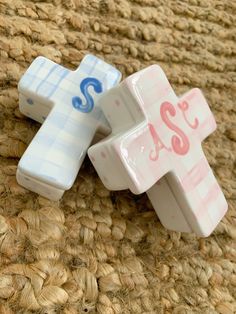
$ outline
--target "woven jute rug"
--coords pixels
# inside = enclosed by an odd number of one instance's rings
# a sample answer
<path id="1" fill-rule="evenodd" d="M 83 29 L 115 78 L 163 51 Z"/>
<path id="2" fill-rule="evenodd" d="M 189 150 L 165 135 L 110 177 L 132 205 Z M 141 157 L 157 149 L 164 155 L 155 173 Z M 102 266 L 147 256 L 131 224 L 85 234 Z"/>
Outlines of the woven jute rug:
<path id="1" fill-rule="evenodd" d="M 0 252 L 0 313 L 8 314 L 17 313 L 61 313 L 65 314 L 84 313 L 116 314 L 137 313 L 187 314 L 191 313 L 230 314 L 236 313 L 236 212 L 235 208 L 236 190 L 236 111 L 235 107 L 236 89 L 236 4 L 234 0 L 69 0 L 0 0 Z M 19 113 L 17 86 L 19 79 L 36 56 L 42 55 L 71 69 L 76 69 L 86 52 L 94 54 L 119 68 L 125 77 L 151 64 L 157 63 L 162 66 L 175 90 L 179 95 L 196 86 L 202 89 L 217 120 L 218 130 L 203 143 L 204 150 L 228 200 L 229 212 L 210 237 L 201 239 L 192 234 L 183 234 L 169 231 L 163 228 L 146 196 L 135 196 L 127 191 L 111 193 L 104 188 L 87 158 L 72 189 L 66 193 L 59 203 L 49 201 L 18 186 L 15 177 L 17 164 L 25 149 L 39 128 L 39 124 L 26 118 Z"/>

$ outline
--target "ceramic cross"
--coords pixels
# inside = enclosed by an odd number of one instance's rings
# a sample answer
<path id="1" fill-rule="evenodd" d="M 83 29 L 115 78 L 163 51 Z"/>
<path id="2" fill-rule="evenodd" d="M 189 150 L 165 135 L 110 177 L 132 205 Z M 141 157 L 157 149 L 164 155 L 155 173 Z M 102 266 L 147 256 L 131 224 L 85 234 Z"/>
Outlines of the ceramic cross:
<path id="1" fill-rule="evenodd" d="M 109 131 L 109 126 L 102 112 L 96 104 L 97 100 L 102 93 L 114 86 L 119 82 L 121 76 L 120 72 L 110 65 L 99 59 L 91 55 L 87 55 L 82 61 L 79 67 L 76 71 L 71 71 L 43 57 L 36 58 L 19 82 L 20 104 L 20 109 L 22 113 L 42 123 L 43 124 L 23 155 L 19 163 L 17 173 L 17 180 L 19 184 L 35 192 L 52 200 L 56 200 L 60 199 L 64 192 L 72 186 L 86 154 L 87 150 L 93 139 L 96 132 L 99 130 L 105 134 Z"/>
<path id="2" fill-rule="evenodd" d="M 163 71 L 159 66 L 153 65 L 129 77 L 118 86 L 106 93 L 100 100 L 100 105 L 112 128 L 112 133 L 106 139 L 91 147 L 88 152 L 91 160 L 105 186 L 109 189 L 114 190 L 130 189 L 133 193 L 138 194 L 146 191 L 163 225 L 172 230 L 187 232 L 194 232 L 200 236 L 206 236 L 210 234 L 224 215 L 227 209 L 227 204 L 224 196 L 212 172 L 201 147 L 201 142 L 211 133 L 215 130 L 216 126 L 214 118 L 200 89 L 194 89 L 180 98 L 176 96 Z"/>

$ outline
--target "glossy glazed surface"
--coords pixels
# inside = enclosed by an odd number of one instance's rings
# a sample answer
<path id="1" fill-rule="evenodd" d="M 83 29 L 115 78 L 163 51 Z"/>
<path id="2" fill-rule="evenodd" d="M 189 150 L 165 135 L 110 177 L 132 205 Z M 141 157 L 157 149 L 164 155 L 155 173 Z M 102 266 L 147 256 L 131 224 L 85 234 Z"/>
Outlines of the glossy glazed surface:
<path id="1" fill-rule="evenodd" d="M 31 65 L 22 78 L 19 83 L 20 103 L 20 110 L 25 114 L 43 124 L 19 162 L 17 176 L 18 182 L 30 189 L 49 198 L 53 198 L 52 192 L 38 187 L 36 181 L 59 190 L 59 194 L 72 186 L 78 172 L 85 157 L 88 148 L 98 130 L 104 134 L 110 131 L 106 120 L 96 102 L 101 93 L 118 84 L 121 76 L 120 72 L 110 65 L 94 56 L 88 54 L 82 61 L 79 67 L 76 71 L 71 71 L 43 57 L 38 57 Z M 24 174 L 28 179 L 28 185 L 23 178 Z"/>
<path id="2" fill-rule="evenodd" d="M 112 134 L 105 140 L 89 148 L 89 156 L 106 187 L 113 190 L 119 190 L 129 188 L 135 195 L 146 191 L 162 223 L 167 227 L 174 230 L 190 232 L 192 231 L 201 236 L 210 235 L 227 210 L 227 204 L 224 196 L 209 166 L 201 147 L 201 142 L 215 130 L 216 126 L 214 118 L 204 97 L 199 89 L 193 89 L 178 99 L 162 70 L 158 65 L 153 65 L 129 77 L 117 87 L 110 90 L 100 99 L 101 107 L 112 128 Z M 159 180 L 165 176 L 165 180 Z"/>

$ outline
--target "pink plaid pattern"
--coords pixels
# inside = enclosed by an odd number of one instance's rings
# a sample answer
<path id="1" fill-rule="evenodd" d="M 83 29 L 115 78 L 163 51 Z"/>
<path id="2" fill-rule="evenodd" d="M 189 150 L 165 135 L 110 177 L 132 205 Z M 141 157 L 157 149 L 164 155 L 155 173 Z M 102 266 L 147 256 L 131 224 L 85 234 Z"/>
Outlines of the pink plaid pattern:
<path id="1" fill-rule="evenodd" d="M 172 174 L 168 181 L 174 197 L 182 211 L 179 226 L 175 226 L 175 219 L 162 222 L 171 229 L 182 231 L 191 230 L 200 235 L 208 235 L 216 226 L 227 210 L 227 204 L 223 194 L 210 168 L 201 148 L 201 142 L 215 130 L 216 126 L 214 118 L 204 97 L 199 89 L 193 89 L 180 98 L 176 96 L 160 66 L 153 65 L 129 77 L 119 86 L 113 89 L 100 99 L 101 106 L 112 128 L 112 133 L 108 138 L 89 149 L 89 155 L 102 180 L 107 187 L 114 190 L 129 188 L 133 193 L 138 194 L 146 191 L 152 202 L 158 214 L 166 208 L 160 208 L 159 200 L 152 196 L 162 187 L 157 182 L 168 173 Z M 189 228 L 181 227 L 188 224 Z M 186 220 L 181 226 L 181 220 Z"/>

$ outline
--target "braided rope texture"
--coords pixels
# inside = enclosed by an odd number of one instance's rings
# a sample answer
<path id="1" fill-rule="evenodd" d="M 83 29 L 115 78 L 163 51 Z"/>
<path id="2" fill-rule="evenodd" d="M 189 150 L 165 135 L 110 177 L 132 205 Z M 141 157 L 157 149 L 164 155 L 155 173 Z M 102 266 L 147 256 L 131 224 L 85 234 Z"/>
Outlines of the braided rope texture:
<path id="1" fill-rule="evenodd" d="M 0 0 L 0 252 L 0 314 L 18 313 L 64 314 L 85 313 L 114 314 L 142 313 L 179 314 L 201 313 L 206 314 L 236 314 L 236 213 L 235 209 L 236 189 L 236 112 L 235 108 L 236 88 L 236 2 L 232 0 L 99 0 Z M 41 55 L 74 70 L 88 51 L 101 57 L 121 70 L 124 77 L 155 62 L 162 66 L 175 90 L 179 95 L 194 87 L 200 87 L 204 92 L 218 123 L 218 130 L 204 142 L 204 150 L 228 200 L 229 208 L 227 215 L 209 238 L 200 239 L 193 235 L 168 231 L 162 227 L 146 196 L 135 196 L 127 191 L 110 193 L 104 187 L 87 159 L 72 189 L 66 193 L 60 202 L 51 202 L 18 186 L 15 178 L 17 163 L 39 127 L 37 123 L 21 115 L 18 108 L 17 84 L 21 76 L 36 56 Z"/>

